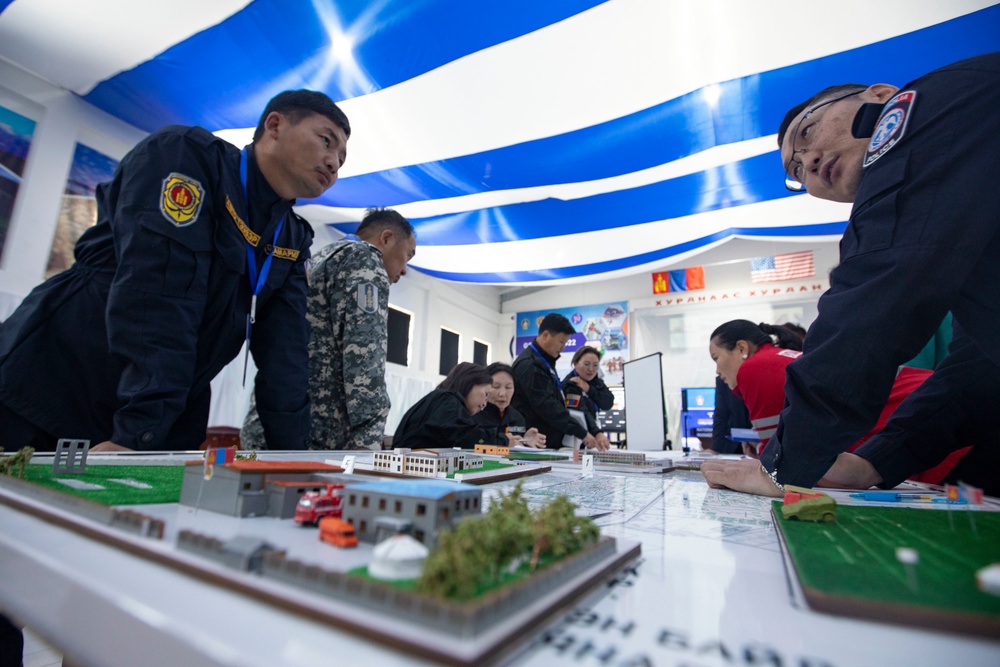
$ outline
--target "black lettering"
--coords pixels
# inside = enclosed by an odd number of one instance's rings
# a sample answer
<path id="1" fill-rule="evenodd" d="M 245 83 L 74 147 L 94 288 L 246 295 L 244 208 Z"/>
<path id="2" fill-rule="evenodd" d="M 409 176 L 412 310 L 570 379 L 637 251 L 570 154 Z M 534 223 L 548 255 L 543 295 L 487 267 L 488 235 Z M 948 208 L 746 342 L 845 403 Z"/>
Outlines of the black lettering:
<path id="1" fill-rule="evenodd" d="M 645 655 L 641 655 L 632 657 L 621 663 L 620 662 L 621 667 L 654 667 L 651 659 Z"/>
<path id="2" fill-rule="evenodd" d="M 798 664 L 797 662 L 798 667 L 834 667 L 833 663 L 831 663 L 825 660 L 816 658 L 803 657 L 799 659 Z"/>
<path id="3" fill-rule="evenodd" d="M 696 654 L 703 655 L 707 653 L 716 653 L 727 662 L 732 662 L 732 655 L 720 639 L 715 641 L 710 641 L 696 649 Z"/>
<path id="4" fill-rule="evenodd" d="M 595 648 L 593 644 L 590 640 L 584 641 L 584 643 L 574 654 L 575 659 L 580 660 L 587 656 L 588 654 L 593 652 Z"/>
<path id="5" fill-rule="evenodd" d="M 688 650 L 690 647 L 687 636 L 680 633 L 665 629 L 659 631 L 657 642 L 661 647 L 677 650 Z"/>
<path id="6" fill-rule="evenodd" d="M 747 645 L 743 651 L 744 663 L 747 665 L 769 665 L 773 667 L 782 667 L 783 663 L 780 654 L 770 647 L 762 645 Z"/>
<path id="7" fill-rule="evenodd" d="M 619 625 L 613 617 L 608 617 L 601 625 L 601 631 L 608 631 L 617 627 L 625 638 L 630 635 L 635 626 L 633 621 L 629 621 L 622 625 Z"/>

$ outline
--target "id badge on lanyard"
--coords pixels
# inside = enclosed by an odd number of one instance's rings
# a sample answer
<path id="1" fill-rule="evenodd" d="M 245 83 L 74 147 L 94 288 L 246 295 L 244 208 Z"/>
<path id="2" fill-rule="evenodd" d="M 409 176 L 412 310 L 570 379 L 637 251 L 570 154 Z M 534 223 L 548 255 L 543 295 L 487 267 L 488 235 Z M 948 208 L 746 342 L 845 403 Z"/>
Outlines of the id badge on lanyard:
<path id="1" fill-rule="evenodd" d="M 277 242 L 285 220 L 284 216 L 279 222 L 275 230 L 270 252 L 267 253 L 259 273 L 258 272 L 255 251 L 255 247 L 247 241 L 246 246 L 247 250 L 248 272 L 252 297 L 246 321 L 246 348 L 243 379 L 243 386 L 245 386 L 249 355 L 252 326 L 256 318 L 256 310 L 257 298 L 266 283 Z M 250 206 L 247 187 L 247 165 L 246 150 L 245 146 L 241 152 L 240 165 L 240 176 L 248 217 Z"/>

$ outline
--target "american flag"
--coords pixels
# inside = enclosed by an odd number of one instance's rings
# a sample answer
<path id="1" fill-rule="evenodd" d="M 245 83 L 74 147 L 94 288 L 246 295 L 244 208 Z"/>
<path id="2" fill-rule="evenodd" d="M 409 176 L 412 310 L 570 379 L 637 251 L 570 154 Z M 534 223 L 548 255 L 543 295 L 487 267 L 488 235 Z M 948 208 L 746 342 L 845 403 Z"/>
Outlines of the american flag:
<path id="1" fill-rule="evenodd" d="M 815 272 L 813 258 L 813 251 L 798 252 L 764 257 L 751 258 L 751 279 L 753 283 L 773 282 L 813 276 Z"/>

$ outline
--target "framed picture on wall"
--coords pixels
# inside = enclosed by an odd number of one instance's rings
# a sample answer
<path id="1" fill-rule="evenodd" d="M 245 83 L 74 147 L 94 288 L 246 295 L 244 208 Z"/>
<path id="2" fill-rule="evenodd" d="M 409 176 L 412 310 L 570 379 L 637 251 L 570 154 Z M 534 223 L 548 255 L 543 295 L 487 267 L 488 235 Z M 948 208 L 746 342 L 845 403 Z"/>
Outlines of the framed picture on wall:
<path id="1" fill-rule="evenodd" d="M 0 105 L 0 254 L 2 252 L 12 217 L 15 201 L 24 173 L 24 169 L 36 123 L 32 120 Z"/>
<path id="2" fill-rule="evenodd" d="M 75 244 L 84 231 L 95 224 L 97 219 L 96 187 L 99 183 L 111 180 L 119 161 L 78 142 L 75 149 L 69 175 L 62 199 L 54 238 L 45 276 L 47 278 L 70 267 L 74 261 L 73 251 Z"/>

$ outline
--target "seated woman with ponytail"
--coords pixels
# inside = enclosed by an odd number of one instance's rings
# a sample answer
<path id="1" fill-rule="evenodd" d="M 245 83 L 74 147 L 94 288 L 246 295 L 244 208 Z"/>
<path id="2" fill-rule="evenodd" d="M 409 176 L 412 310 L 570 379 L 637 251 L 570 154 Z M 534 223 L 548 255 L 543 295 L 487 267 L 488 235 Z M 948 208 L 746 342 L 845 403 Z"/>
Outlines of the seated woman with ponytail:
<path id="1" fill-rule="evenodd" d="M 755 324 L 746 320 L 733 320 L 720 326 L 711 334 L 709 348 L 718 375 L 747 406 L 752 425 L 761 440 L 761 447 L 756 453 L 746 452 L 750 455 L 759 455 L 775 431 L 785 402 L 784 393 L 786 367 L 802 355 L 802 339 L 783 327 L 763 323 Z M 852 451 L 885 427 L 890 416 L 904 399 L 931 375 L 931 371 L 901 366 L 889 397 L 873 430 L 846 451 Z M 955 452 L 935 467 L 910 479 L 938 484 L 965 454 L 967 448 Z"/>

